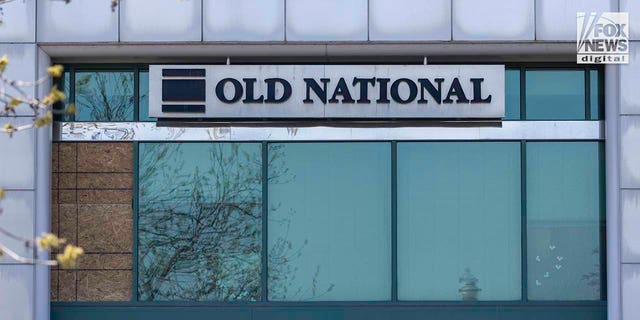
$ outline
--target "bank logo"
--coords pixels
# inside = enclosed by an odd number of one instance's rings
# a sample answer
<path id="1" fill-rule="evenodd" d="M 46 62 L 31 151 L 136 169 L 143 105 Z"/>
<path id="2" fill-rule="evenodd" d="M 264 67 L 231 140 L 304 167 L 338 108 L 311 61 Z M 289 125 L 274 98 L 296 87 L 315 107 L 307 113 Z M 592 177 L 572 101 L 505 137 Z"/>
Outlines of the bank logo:
<path id="1" fill-rule="evenodd" d="M 577 64 L 628 64 L 629 56 L 629 21 L 627 12 L 615 12 L 593 13 L 577 12 Z"/>

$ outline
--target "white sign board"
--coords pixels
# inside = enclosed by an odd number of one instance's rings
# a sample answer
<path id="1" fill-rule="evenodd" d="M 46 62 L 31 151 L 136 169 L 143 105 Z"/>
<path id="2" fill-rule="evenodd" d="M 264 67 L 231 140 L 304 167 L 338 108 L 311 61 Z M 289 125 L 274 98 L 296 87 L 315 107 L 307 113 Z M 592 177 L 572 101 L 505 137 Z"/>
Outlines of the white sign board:
<path id="1" fill-rule="evenodd" d="M 400 118 L 503 118 L 505 106 L 504 65 L 150 65 L 149 112 L 151 117 L 165 118 L 275 119 L 298 118 L 336 118 L 369 119 Z"/>

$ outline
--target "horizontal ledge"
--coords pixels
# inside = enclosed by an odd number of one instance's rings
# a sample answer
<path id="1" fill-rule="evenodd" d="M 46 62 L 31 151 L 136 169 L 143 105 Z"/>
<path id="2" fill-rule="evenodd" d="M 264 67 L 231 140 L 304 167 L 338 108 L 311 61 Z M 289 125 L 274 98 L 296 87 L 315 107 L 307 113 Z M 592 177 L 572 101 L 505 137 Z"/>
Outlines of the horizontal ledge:
<path id="1" fill-rule="evenodd" d="M 233 58 L 245 58 L 255 57 L 281 59 L 320 57 L 336 59 L 352 57 L 378 59 L 382 56 L 415 58 L 427 56 L 431 58 L 453 60 L 457 57 L 476 60 L 543 61 L 575 61 L 575 41 L 491 41 L 477 42 L 455 41 L 405 42 L 357 42 L 260 42 L 196 43 L 192 42 L 178 43 L 39 43 L 40 47 L 50 56 L 60 62 L 103 61 L 119 61 L 174 62 L 187 62 L 191 61 L 206 62 L 222 60 L 231 57 L 231 63 L 235 63 Z"/>
<path id="2" fill-rule="evenodd" d="M 54 140 L 61 141 L 395 141 L 444 141 L 467 140 L 475 141 L 488 140 L 604 140 L 604 121 L 504 121 L 498 126 L 458 127 L 453 126 L 357 127 L 303 126 L 275 127 L 266 122 L 261 126 L 242 126 L 232 123 L 218 124 L 208 127 L 174 126 L 158 126 L 153 122 L 61 122 L 54 125 Z"/>
<path id="3" fill-rule="evenodd" d="M 357 308 L 404 308 L 418 307 L 431 308 L 444 307 L 467 308 L 557 308 L 590 307 L 606 307 L 607 301 L 601 300 L 581 300 L 569 301 L 565 300 L 553 301 L 537 301 L 505 300 L 456 301 L 452 300 L 446 301 L 391 301 L 386 301 L 267 301 L 195 301 L 93 301 L 52 301 L 52 307 L 61 308 L 138 308 L 142 307 L 163 308 L 196 308 L 200 307 L 207 308 L 256 308 L 273 309 L 286 307 L 291 308 L 319 308 L 334 307 Z"/>

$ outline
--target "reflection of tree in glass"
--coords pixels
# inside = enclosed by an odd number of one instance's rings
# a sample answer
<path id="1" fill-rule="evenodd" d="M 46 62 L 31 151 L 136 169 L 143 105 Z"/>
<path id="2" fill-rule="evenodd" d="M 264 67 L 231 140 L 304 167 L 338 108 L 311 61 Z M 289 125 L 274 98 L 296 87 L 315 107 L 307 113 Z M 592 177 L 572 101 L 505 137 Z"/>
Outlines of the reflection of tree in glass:
<path id="1" fill-rule="evenodd" d="M 195 153 L 185 153 L 183 144 L 144 144 L 141 149 L 140 157 L 139 252 L 139 274 L 140 296 L 142 300 L 260 300 L 261 244 L 261 168 L 259 151 L 251 153 L 248 148 L 242 148 L 237 144 L 195 144 L 189 146 L 189 151 L 200 149 Z M 208 155 L 205 165 L 188 170 L 185 161 L 204 161 L 193 157 Z"/>
<path id="2" fill-rule="evenodd" d="M 325 294 L 332 291 L 334 284 L 330 284 L 326 287 L 319 287 L 318 280 L 320 272 L 320 266 L 317 266 L 313 277 L 310 281 L 309 286 L 303 286 L 293 287 L 295 276 L 299 269 L 295 264 L 296 260 L 302 258 L 303 250 L 308 243 L 307 238 L 299 247 L 294 248 L 292 242 L 287 239 L 290 226 L 291 216 L 296 213 L 291 211 L 288 218 L 278 220 L 270 218 L 270 223 L 276 223 L 285 225 L 286 233 L 275 239 L 275 244 L 269 249 L 269 268 L 268 272 L 269 280 L 269 298 L 272 300 L 290 300 L 295 301 L 308 300 L 312 300 L 320 298 Z"/>
<path id="3" fill-rule="evenodd" d="M 295 211 L 290 210 L 285 217 L 277 218 L 273 216 L 269 216 L 269 223 L 282 225 L 286 231 L 275 239 L 273 244 L 269 249 L 268 264 L 269 262 L 268 277 L 268 294 L 270 300 L 288 300 L 292 301 L 311 300 L 320 298 L 327 293 L 332 291 L 334 284 L 330 284 L 325 287 L 320 287 L 318 283 L 318 279 L 320 272 L 320 266 L 316 266 L 313 278 L 309 280 L 309 285 L 294 287 L 296 282 L 296 275 L 299 269 L 296 265 L 295 261 L 302 258 L 303 250 L 308 245 L 308 238 L 301 244 L 294 245 L 289 239 L 289 232 L 291 224 Z M 269 148 L 270 159 L 269 157 L 269 184 L 285 184 L 295 180 L 295 176 L 289 173 L 289 169 L 286 167 L 285 160 L 283 156 L 282 145 L 271 145 Z M 269 212 L 275 212 L 280 211 L 281 203 L 270 203 Z"/>
<path id="4" fill-rule="evenodd" d="M 261 153 L 255 144 L 199 144 L 143 144 L 140 151 L 139 254 L 139 281 L 140 299 L 149 301 L 174 300 L 200 301 L 207 300 L 229 301 L 234 300 L 260 301 L 262 204 Z M 300 257 L 304 244 L 297 248 L 286 238 L 286 234 L 279 237 L 276 245 L 269 251 L 269 277 L 282 279 L 269 292 L 280 292 L 288 286 L 287 279 L 294 273 L 289 262 Z M 276 160 L 281 153 L 276 149 L 270 151 L 271 170 L 269 178 L 271 182 L 280 183 L 286 171 Z M 310 279 L 313 295 L 320 291 L 316 289 L 315 279 Z"/>
<path id="5" fill-rule="evenodd" d="M 118 121 L 133 120 L 134 98 L 134 81 L 132 72 L 76 72 L 75 102 L 78 109 L 78 120 L 97 121 Z"/>
<path id="6" fill-rule="evenodd" d="M 594 271 L 583 274 L 581 277 L 582 280 L 585 281 L 588 286 L 594 289 L 594 293 L 595 292 L 600 295 L 600 284 L 601 286 L 600 279 L 600 264 L 599 262 L 594 265 Z M 592 250 L 592 255 L 599 257 L 600 253 L 598 248 L 596 248 Z"/>

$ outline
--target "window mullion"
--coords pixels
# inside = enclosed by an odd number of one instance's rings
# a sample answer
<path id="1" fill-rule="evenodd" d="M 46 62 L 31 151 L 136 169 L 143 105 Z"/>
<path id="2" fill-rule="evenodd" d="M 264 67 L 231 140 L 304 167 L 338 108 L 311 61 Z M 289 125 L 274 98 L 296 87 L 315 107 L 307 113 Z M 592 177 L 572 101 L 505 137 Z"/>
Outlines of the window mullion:
<path id="1" fill-rule="evenodd" d="M 527 183 L 526 176 L 526 141 L 522 140 L 520 145 L 521 187 L 521 287 L 522 291 L 521 296 L 521 301 L 525 304 L 528 300 L 528 291 L 527 246 L 527 207 L 526 184 Z"/>
<path id="2" fill-rule="evenodd" d="M 262 146 L 262 229 L 262 242 L 261 259 L 262 263 L 261 270 L 261 301 L 268 301 L 268 243 L 268 170 L 268 143 L 263 141 Z"/>
<path id="3" fill-rule="evenodd" d="M 391 299 L 394 303 L 398 301 L 397 271 L 397 142 L 392 140 L 391 145 L 391 195 L 392 196 L 391 203 L 391 237 L 392 245 L 391 243 L 392 253 L 392 290 Z"/>

